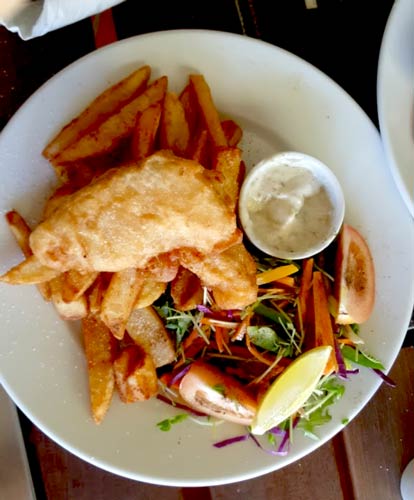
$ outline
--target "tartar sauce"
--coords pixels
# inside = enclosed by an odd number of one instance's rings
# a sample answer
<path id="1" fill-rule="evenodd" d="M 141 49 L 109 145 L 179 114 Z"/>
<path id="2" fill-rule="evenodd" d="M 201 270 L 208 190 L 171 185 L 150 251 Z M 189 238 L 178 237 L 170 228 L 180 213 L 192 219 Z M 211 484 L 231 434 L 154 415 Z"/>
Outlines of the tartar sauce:
<path id="1" fill-rule="evenodd" d="M 290 164 L 287 157 L 285 162 L 279 160 L 262 168 L 259 175 L 251 175 L 242 201 L 244 205 L 241 212 L 242 223 L 248 238 L 262 250 L 271 255 L 287 258 L 294 258 L 298 255 L 305 255 L 311 249 L 320 247 L 332 237 L 333 227 L 336 218 L 334 202 L 332 194 L 326 186 L 326 179 L 314 172 L 312 168 L 307 167 L 306 162 L 300 163 L 298 157 L 294 163 Z"/>

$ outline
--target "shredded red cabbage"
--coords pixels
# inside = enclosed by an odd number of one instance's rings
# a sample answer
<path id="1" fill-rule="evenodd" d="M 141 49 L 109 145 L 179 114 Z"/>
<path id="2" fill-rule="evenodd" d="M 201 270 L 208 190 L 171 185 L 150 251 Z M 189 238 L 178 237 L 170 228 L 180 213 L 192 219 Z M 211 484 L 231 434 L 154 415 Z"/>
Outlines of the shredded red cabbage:
<path id="1" fill-rule="evenodd" d="M 240 311 L 236 310 L 226 310 L 214 311 L 210 308 L 209 307 L 202 304 L 200 304 L 196 306 L 198 310 L 203 313 L 210 318 L 213 319 L 224 321 L 234 320 L 235 318 L 235 314 L 240 313 Z"/>
<path id="2" fill-rule="evenodd" d="M 379 369 L 375 368 L 372 368 L 372 369 L 385 383 L 391 387 L 396 387 L 397 384 L 387 375 Z"/>
<path id="3" fill-rule="evenodd" d="M 177 369 L 176 373 L 173 376 L 169 384 L 167 385 L 173 385 L 177 382 L 182 378 L 184 377 L 184 376 L 189 370 L 191 366 L 191 363 Z"/>
<path id="4" fill-rule="evenodd" d="M 221 448 L 232 444 L 238 442 L 247 440 L 250 436 L 249 434 L 244 434 L 242 435 L 235 436 L 231 438 L 230 438 L 214 443 L 213 446 L 217 448 Z"/>
<path id="5" fill-rule="evenodd" d="M 202 304 L 197 305 L 197 307 L 199 311 L 209 315 L 214 313 L 213 312 L 209 307 L 208 307 Z"/>
<path id="6" fill-rule="evenodd" d="M 347 375 L 348 374 L 359 374 L 359 368 L 354 368 L 356 369 L 346 370 Z"/>
<path id="7" fill-rule="evenodd" d="M 274 427 L 267 432 L 269 432 L 277 436 L 279 436 L 283 437 L 286 435 L 287 431 L 283 429 L 279 428 L 281 427 L 275 426 L 277 427 Z"/>
<path id="8" fill-rule="evenodd" d="M 256 437 L 252 434 L 249 435 L 249 436 L 258 447 L 265 452 L 271 455 L 276 456 L 286 455 L 287 454 L 287 450 L 286 452 L 281 452 L 263 447 Z"/>
<path id="9" fill-rule="evenodd" d="M 334 343 L 335 355 L 338 366 L 338 370 L 337 374 L 339 378 L 345 380 L 348 378 L 347 375 L 347 371 L 343 356 L 339 347 L 338 343 L 335 338 Z"/>

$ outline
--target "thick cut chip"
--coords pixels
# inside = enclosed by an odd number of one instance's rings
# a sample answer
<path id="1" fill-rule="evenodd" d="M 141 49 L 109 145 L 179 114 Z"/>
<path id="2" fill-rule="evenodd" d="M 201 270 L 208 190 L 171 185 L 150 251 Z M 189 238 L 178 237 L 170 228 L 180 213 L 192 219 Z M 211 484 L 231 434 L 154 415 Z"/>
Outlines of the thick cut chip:
<path id="1" fill-rule="evenodd" d="M 29 240 L 31 229 L 21 215 L 17 211 L 13 210 L 6 213 L 6 219 L 10 229 L 16 240 L 26 259 L 32 255 L 32 251 L 29 244 Z M 51 295 L 50 287 L 48 282 L 38 283 L 37 287 L 39 291 L 45 300 L 49 302 Z"/>
<path id="2" fill-rule="evenodd" d="M 96 181 L 73 194 L 65 204 L 57 209 L 30 234 L 30 244 L 34 253 L 42 264 L 63 272 L 70 269 L 81 271 L 103 271 L 114 272 L 129 268 L 144 269 L 148 263 L 159 255 L 184 248 L 201 255 L 216 254 L 241 241 L 241 233 L 236 224 L 236 217 L 220 198 L 204 168 L 195 162 L 179 158 L 167 152 L 159 152 L 137 165 L 132 165 L 114 169 L 99 177 Z"/>
<path id="3" fill-rule="evenodd" d="M 0 281 L 11 284 L 36 284 L 48 281 L 54 278 L 60 274 L 58 270 L 48 267 L 41 263 L 35 255 L 31 255 L 22 262 L 11 269 L 0 277 Z"/>
<path id="4" fill-rule="evenodd" d="M 51 293 L 51 300 L 61 318 L 68 321 L 75 321 L 86 317 L 88 313 L 88 304 L 85 296 L 81 295 L 76 299 L 69 301 L 65 301 L 63 297 L 65 285 L 65 275 L 61 274 L 49 282 Z"/>
<path id="5" fill-rule="evenodd" d="M 149 66 L 144 66 L 134 72 L 102 93 L 76 118 L 63 128 L 55 138 L 44 149 L 43 154 L 46 158 L 51 159 L 92 129 L 96 127 L 111 115 L 116 112 L 131 99 L 144 90 L 150 75 L 151 70 Z"/>
<path id="6" fill-rule="evenodd" d="M 157 394 L 158 388 L 158 381 L 155 367 L 150 355 L 141 347 L 137 345 L 131 345 L 124 348 L 114 362 L 113 366 L 115 377 L 116 386 L 121 399 L 125 403 L 132 403 L 138 401 L 144 401 Z"/>
<path id="7" fill-rule="evenodd" d="M 222 128 L 227 140 L 229 147 L 233 147 L 238 145 L 242 138 L 243 133 L 241 127 L 237 123 L 230 119 L 222 120 L 221 124 Z"/>
<path id="8" fill-rule="evenodd" d="M 143 278 L 139 272 L 135 269 L 127 269 L 122 271 L 114 273 L 102 301 L 100 315 L 101 320 L 105 323 L 112 333 L 118 339 L 122 339 L 124 335 L 126 324 L 135 302 L 138 294 L 143 282 Z"/>
<path id="9" fill-rule="evenodd" d="M 184 110 L 185 115 L 188 125 L 191 137 L 197 129 L 199 115 L 197 107 L 197 101 L 194 93 L 192 89 L 190 84 L 187 84 L 181 93 L 179 97 L 181 103 Z"/>
<path id="10" fill-rule="evenodd" d="M 76 300 L 86 292 L 89 287 L 93 284 L 99 273 L 95 272 L 88 272 L 84 273 L 72 270 L 71 270 L 63 274 L 63 282 L 62 297 L 65 302 L 70 302 Z"/>
<path id="11" fill-rule="evenodd" d="M 106 273 L 99 273 L 98 277 L 90 288 L 88 292 L 88 305 L 90 314 L 94 315 L 99 316 L 104 295 L 107 288 L 109 284 L 110 279 Z"/>
<path id="12" fill-rule="evenodd" d="M 160 367 L 172 362 L 175 360 L 175 353 L 172 341 L 161 319 L 152 307 L 145 307 L 147 308 L 134 309 L 129 317 L 126 328 L 129 335 L 136 344 L 142 346 L 145 350 L 152 358 L 156 367 Z"/>
<path id="13" fill-rule="evenodd" d="M 90 132 L 85 135 L 78 141 L 62 151 L 56 158 L 56 162 L 60 163 L 82 159 L 111 151 L 127 136 L 133 131 L 135 125 L 137 113 L 138 114 L 151 105 L 160 101 L 164 98 L 167 86 L 167 77 L 161 77 L 149 86 L 144 92 L 120 109 L 118 113 L 111 116 L 99 125 L 97 129 Z"/>
<path id="14" fill-rule="evenodd" d="M 215 256 L 209 256 L 203 259 L 197 259 L 190 255 L 183 254 L 181 262 L 183 266 L 189 269 L 199 277 L 203 285 L 211 289 L 216 303 L 222 309 L 241 309 L 254 302 L 257 298 L 256 267 L 254 260 L 242 244 L 238 244 Z"/>
<path id="15" fill-rule="evenodd" d="M 189 126 L 186 117 L 184 109 L 177 95 L 169 91 L 165 96 L 161 121 L 160 136 L 160 140 L 161 148 L 172 150 L 177 156 L 184 156 L 188 148 L 190 136 Z"/>
<path id="16" fill-rule="evenodd" d="M 134 305 L 134 309 L 144 308 L 149 306 L 155 302 L 165 291 L 167 286 L 167 283 L 155 280 L 151 278 L 145 278 L 140 288 Z"/>
<path id="17" fill-rule="evenodd" d="M 208 147 L 208 134 L 206 129 L 200 129 L 194 137 L 191 143 L 190 143 L 188 155 L 190 158 L 204 166 L 206 168 L 210 167 Z"/>
<path id="18" fill-rule="evenodd" d="M 113 367 L 113 363 L 116 352 L 116 341 L 109 330 L 99 319 L 94 316 L 88 316 L 82 320 L 82 332 L 85 352 L 87 361 L 89 381 L 90 400 L 93 418 L 98 425 L 103 419 L 110 405 L 114 390 L 115 382 Z"/>
<path id="19" fill-rule="evenodd" d="M 204 124 L 208 132 L 213 145 L 216 147 L 224 147 L 228 145 L 227 140 L 221 125 L 219 115 L 213 101 L 210 89 L 203 75 L 195 74 L 190 76 L 190 83 L 195 95 Z"/>
<path id="20" fill-rule="evenodd" d="M 239 193 L 244 174 L 243 169 L 241 169 L 241 153 L 240 149 L 233 147 L 226 147 L 224 148 L 217 148 L 213 158 L 213 170 L 220 174 L 220 181 L 216 183 L 216 187 L 226 204 L 235 212 L 238 203 Z"/>
<path id="21" fill-rule="evenodd" d="M 25 257 L 29 257 L 32 253 L 29 243 L 29 238 L 31 231 L 30 227 L 28 225 L 21 215 L 17 211 L 13 210 L 6 214 L 6 219 L 10 229 L 16 240 Z"/>
<path id="22" fill-rule="evenodd" d="M 193 273 L 187 269 L 180 267 L 177 275 L 171 283 L 170 293 L 173 300 L 175 308 L 182 311 L 187 311 L 195 308 L 197 305 L 202 304 L 203 298 L 203 290 L 200 279 Z"/>
<path id="23" fill-rule="evenodd" d="M 162 108 L 160 103 L 156 103 L 147 108 L 138 115 L 131 143 L 131 150 L 133 159 L 139 161 L 153 153 L 158 129 L 161 116 Z"/>

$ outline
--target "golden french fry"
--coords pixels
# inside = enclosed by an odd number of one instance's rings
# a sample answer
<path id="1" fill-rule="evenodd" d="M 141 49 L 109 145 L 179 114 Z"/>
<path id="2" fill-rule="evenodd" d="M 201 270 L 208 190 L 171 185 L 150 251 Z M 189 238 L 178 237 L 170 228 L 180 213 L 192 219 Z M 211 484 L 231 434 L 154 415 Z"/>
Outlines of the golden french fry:
<path id="1" fill-rule="evenodd" d="M 100 124 L 97 128 L 86 134 L 77 141 L 62 151 L 56 158 L 56 163 L 61 163 L 70 161 L 74 161 L 103 153 L 107 153 L 115 148 L 119 144 L 121 140 L 131 134 L 134 128 L 137 114 L 141 112 L 153 104 L 161 101 L 164 97 L 167 86 L 167 77 L 163 76 L 155 81 L 141 94 L 120 109 L 116 114 L 112 115 Z"/>
<path id="2" fill-rule="evenodd" d="M 192 272 L 182 267 L 180 267 L 177 275 L 171 283 L 170 292 L 173 299 L 175 308 L 182 311 L 187 311 L 195 308 L 197 305 L 202 303 L 203 299 L 203 289 L 199 278 Z"/>
<path id="3" fill-rule="evenodd" d="M 220 174 L 220 181 L 215 183 L 216 188 L 225 202 L 231 209 L 233 211 L 235 211 L 237 205 L 241 183 L 240 175 L 241 155 L 240 149 L 233 147 L 227 147 L 223 148 L 217 148 L 214 153 L 212 169 Z"/>
<path id="4" fill-rule="evenodd" d="M 28 257 L 32 255 L 32 251 L 29 244 L 29 238 L 31 231 L 30 227 L 28 225 L 21 215 L 17 211 L 13 210 L 6 213 L 6 218 L 8 225 L 25 257 Z"/>
<path id="5" fill-rule="evenodd" d="M 28 225 L 21 215 L 17 211 L 13 210 L 6 213 L 6 219 L 10 229 L 23 253 L 26 258 L 32 256 L 32 251 L 29 244 L 29 238 L 31 231 L 30 227 Z M 39 291 L 45 300 L 49 301 L 51 296 L 50 287 L 47 282 L 38 283 L 37 287 Z"/>
<path id="6" fill-rule="evenodd" d="M 127 323 L 126 328 L 129 335 L 136 344 L 142 346 L 151 357 L 156 367 L 160 367 L 172 362 L 175 358 L 175 350 L 171 339 L 161 319 L 153 308 L 150 306 L 145 308 L 135 309 L 132 311 Z"/>
<path id="7" fill-rule="evenodd" d="M 138 115 L 131 143 L 132 158 L 138 161 L 150 155 L 154 150 L 155 142 L 161 116 L 162 108 L 160 103 L 157 103 L 150 106 L 144 110 Z"/>
<path id="8" fill-rule="evenodd" d="M 113 364 L 116 385 L 121 400 L 125 403 L 131 403 L 146 400 L 157 394 L 158 388 L 158 381 L 155 367 L 150 355 L 141 347 L 137 345 L 131 345 L 124 348 L 115 360 Z"/>
<path id="9" fill-rule="evenodd" d="M 190 137 L 194 134 L 197 128 L 198 122 L 197 102 L 194 93 L 191 88 L 190 84 L 187 84 L 181 93 L 179 97 L 181 103 L 183 108 L 190 133 Z"/>
<path id="10" fill-rule="evenodd" d="M 221 121 L 221 125 L 224 133 L 227 140 L 228 145 L 234 147 L 238 145 L 242 138 L 243 133 L 241 127 L 237 123 L 230 119 Z"/>
<path id="11" fill-rule="evenodd" d="M 190 158 L 204 166 L 205 168 L 209 168 L 210 166 L 208 151 L 208 133 L 206 129 L 199 129 L 193 140 L 190 145 L 188 154 L 189 158 Z"/>
<path id="12" fill-rule="evenodd" d="M 106 275 L 108 273 L 99 273 L 99 274 L 95 281 L 91 287 L 88 293 L 88 300 L 89 310 L 90 314 L 96 315 L 98 316 L 100 314 L 102 301 L 106 290 L 108 285 L 109 279 Z"/>
<path id="13" fill-rule="evenodd" d="M 160 140 L 161 148 L 171 150 L 178 156 L 184 156 L 188 148 L 190 136 L 189 128 L 183 106 L 175 93 L 168 92 L 164 99 L 163 109 L 160 128 Z"/>
<path id="14" fill-rule="evenodd" d="M 135 269 L 127 269 L 113 274 L 108 287 L 106 291 L 101 305 L 100 318 L 105 323 L 112 333 L 117 339 L 122 339 L 124 335 L 126 325 L 129 317 L 132 310 L 143 281 L 142 275 Z"/>
<path id="15" fill-rule="evenodd" d="M 82 331 L 84 346 L 88 369 L 89 387 L 90 400 L 93 419 L 98 424 L 102 421 L 110 405 L 114 390 L 115 382 L 113 367 L 113 361 L 115 357 L 116 349 L 116 341 L 107 327 L 96 317 L 90 315 L 82 320 Z"/>
<path id="16" fill-rule="evenodd" d="M 65 275 L 61 274 L 49 282 L 51 293 L 51 300 L 61 318 L 68 321 L 75 321 L 86 317 L 88 313 L 88 306 L 86 298 L 83 294 L 75 300 L 68 302 L 63 299 L 63 292 L 65 285 Z"/>
<path id="17" fill-rule="evenodd" d="M 143 281 L 141 288 L 140 288 L 134 305 L 134 309 L 137 308 L 137 309 L 142 308 L 149 306 L 155 302 L 165 291 L 168 283 L 157 281 L 151 278 L 148 278 Z"/>
<path id="18" fill-rule="evenodd" d="M 62 297 L 65 302 L 70 302 L 79 299 L 94 282 L 97 277 L 99 273 L 97 272 L 87 272 L 83 273 L 75 270 L 71 270 L 63 274 L 63 280 Z"/>
<path id="19" fill-rule="evenodd" d="M 195 74 L 190 76 L 190 83 L 195 94 L 203 122 L 208 132 L 212 142 L 215 147 L 224 147 L 228 145 L 227 140 L 222 128 L 218 112 L 214 105 L 210 89 L 203 75 Z"/>
<path id="20" fill-rule="evenodd" d="M 99 125 L 110 116 L 116 112 L 129 101 L 144 90 L 149 79 L 151 70 L 149 66 L 143 66 L 99 95 L 79 116 L 66 125 L 52 141 L 44 149 L 43 154 L 46 158 L 51 159 L 57 156 L 66 148 L 78 140 L 83 135 Z"/>
<path id="21" fill-rule="evenodd" d="M 48 281 L 59 275 L 59 271 L 50 268 L 40 263 L 36 256 L 31 255 L 22 262 L 11 269 L 0 277 L 0 281 L 11 284 L 36 284 Z"/>

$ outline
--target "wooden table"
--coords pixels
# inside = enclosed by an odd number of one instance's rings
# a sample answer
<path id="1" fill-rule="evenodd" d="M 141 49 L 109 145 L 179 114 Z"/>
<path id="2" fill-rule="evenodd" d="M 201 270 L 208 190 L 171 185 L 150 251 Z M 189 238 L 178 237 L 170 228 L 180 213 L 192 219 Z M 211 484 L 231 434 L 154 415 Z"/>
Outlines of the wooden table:
<path id="1" fill-rule="evenodd" d="M 0 27 L 0 127 L 4 126 L 21 104 L 47 79 L 71 62 L 98 47 L 119 39 L 147 32 L 179 28 L 203 28 L 240 33 L 264 40 L 291 51 L 318 67 L 335 80 L 358 102 L 378 127 L 376 104 L 376 75 L 379 50 L 385 24 L 394 1 L 362 2 L 355 0 L 320 0 L 313 2 L 298 0 L 281 0 L 270 2 L 263 0 L 211 0 L 207 2 L 139 2 L 128 0 L 110 11 L 27 42 Z M 383 385 L 362 412 L 337 436 L 307 457 L 277 472 L 255 479 L 230 485 L 207 488 L 172 488 L 143 484 L 107 473 L 71 455 L 49 439 L 20 414 L 37 499 L 151 499 L 215 499 L 228 500 L 242 497 L 250 499 L 367 499 L 390 500 L 400 498 L 399 483 L 402 470 L 414 455 L 414 434 L 411 429 L 414 418 L 414 368 L 413 328 L 412 321 L 404 345 L 391 371 L 391 376 L 398 385 L 394 389 Z M 316 3 L 318 8 L 308 9 L 306 4 Z"/>

